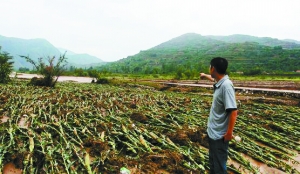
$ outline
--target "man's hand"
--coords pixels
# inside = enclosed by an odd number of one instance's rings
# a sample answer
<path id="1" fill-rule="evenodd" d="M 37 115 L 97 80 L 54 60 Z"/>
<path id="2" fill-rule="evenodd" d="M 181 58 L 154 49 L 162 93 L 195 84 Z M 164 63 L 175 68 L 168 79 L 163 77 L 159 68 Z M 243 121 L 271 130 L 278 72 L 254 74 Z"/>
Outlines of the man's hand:
<path id="1" fill-rule="evenodd" d="M 229 113 L 229 118 L 228 127 L 227 131 L 224 136 L 224 141 L 229 141 L 234 138 L 233 135 L 233 131 L 234 127 L 237 117 L 237 113 L 238 111 L 236 110 L 234 110 Z"/>
<path id="2" fill-rule="evenodd" d="M 204 73 L 200 73 L 199 76 L 200 74 L 200 78 L 201 80 L 206 79 L 211 81 L 214 82 L 214 78 L 210 77 L 212 76 Z"/>
<path id="3" fill-rule="evenodd" d="M 202 79 L 202 80 L 208 77 L 207 76 L 205 73 L 200 73 L 200 79 Z"/>
<path id="4" fill-rule="evenodd" d="M 229 141 L 234 138 L 231 132 L 231 135 L 230 133 L 226 133 L 224 136 L 224 141 Z"/>

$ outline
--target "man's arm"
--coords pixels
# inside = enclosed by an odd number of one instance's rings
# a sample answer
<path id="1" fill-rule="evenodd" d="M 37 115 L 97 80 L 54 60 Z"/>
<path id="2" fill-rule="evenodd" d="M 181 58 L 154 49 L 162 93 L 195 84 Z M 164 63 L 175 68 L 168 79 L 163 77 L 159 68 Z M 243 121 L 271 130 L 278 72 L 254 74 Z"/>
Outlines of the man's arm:
<path id="1" fill-rule="evenodd" d="M 215 79 L 211 77 L 212 76 L 204 73 L 200 73 L 200 79 L 205 79 L 209 80 L 213 82 L 215 81 Z"/>
<path id="2" fill-rule="evenodd" d="M 226 134 L 224 136 L 224 141 L 230 141 L 233 137 L 233 131 L 234 127 L 237 117 L 237 112 L 239 111 L 235 110 L 231 110 L 233 111 L 230 111 L 229 118 L 228 128 Z"/>

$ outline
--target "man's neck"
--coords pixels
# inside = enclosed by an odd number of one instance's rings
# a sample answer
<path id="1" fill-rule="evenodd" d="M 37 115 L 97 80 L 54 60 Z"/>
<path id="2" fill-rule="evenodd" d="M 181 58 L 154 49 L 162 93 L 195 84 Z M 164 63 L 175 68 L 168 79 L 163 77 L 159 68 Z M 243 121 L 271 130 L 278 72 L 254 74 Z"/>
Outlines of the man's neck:
<path id="1" fill-rule="evenodd" d="M 217 74 L 215 78 L 215 79 L 217 82 L 222 79 L 225 75 L 226 74 Z"/>

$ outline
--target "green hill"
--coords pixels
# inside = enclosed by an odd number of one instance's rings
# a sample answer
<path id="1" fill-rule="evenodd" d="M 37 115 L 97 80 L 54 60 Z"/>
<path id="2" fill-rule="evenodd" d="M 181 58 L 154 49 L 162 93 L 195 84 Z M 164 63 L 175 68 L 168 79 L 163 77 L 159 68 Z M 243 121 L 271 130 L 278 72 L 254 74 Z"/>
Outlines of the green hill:
<path id="1" fill-rule="evenodd" d="M 34 59 L 35 60 L 40 57 L 55 56 L 59 56 L 60 54 L 59 50 L 55 48 L 52 44 L 47 41 L 43 39 L 27 39 L 29 40 L 23 39 L 0 36 L 0 45 L 2 48 L 1 50 L 9 53 L 14 59 L 14 68 L 17 69 L 21 67 L 25 67 L 30 68 L 32 67 L 27 61 L 19 56 L 21 55 L 28 56 Z"/>
<path id="2" fill-rule="evenodd" d="M 229 43 L 238 43 L 251 42 L 255 42 L 260 44 L 261 45 L 269 46 L 271 47 L 280 46 L 285 49 L 295 49 L 300 48 L 300 42 L 295 41 L 291 40 L 279 40 L 274 38 L 266 37 L 258 37 L 246 35 L 242 35 L 236 34 L 237 35 L 223 36 L 207 36 L 213 39 L 223 41 Z"/>
<path id="3" fill-rule="evenodd" d="M 1 51 L 9 53 L 13 57 L 14 65 L 14 69 L 19 69 L 20 67 L 32 69 L 32 65 L 25 60 L 25 59 L 20 57 L 19 55 L 28 56 L 34 60 L 37 61 L 38 58 L 43 57 L 47 58 L 48 56 L 53 57 L 53 56 L 58 57 L 66 52 L 65 51 L 61 52 L 61 49 L 57 48 L 45 39 L 23 39 L 10 37 L 0 36 L 0 41 Z M 96 65 L 100 65 L 104 63 L 101 59 L 87 54 L 76 54 L 72 52 L 68 53 L 68 50 L 66 54 L 69 66 L 84 67 L 88 66 L 88 67 Z"/>
<path id="4" fill-rule="evenodd" d="M 120 73 L 155 74 L 171 74 L 183 72 L 187 72 L 187 74 L 197 74 L 201 71 L 207 71 L 210 59 L 219 56 L 226 57 L 230 63 L 229 70 L 232 72 L 240 71 L 245 72 L 251 70 L 259 70 L 267 72 L 281 71 L 282 72 L 291 72 L 300 69 L 300 45 L 294 42 L 282 41 L 277 39 L 267 38 L 261 38 L 250 36 L 241 35 L 223 36 L 204 36 L 193 33 L 188 33 L 172 39 L 168 41 L 147 50 L 141 51 L 137 54 L 109 64 L 99 67 L 99 69 L 104 69 L 108 71 Z"/>

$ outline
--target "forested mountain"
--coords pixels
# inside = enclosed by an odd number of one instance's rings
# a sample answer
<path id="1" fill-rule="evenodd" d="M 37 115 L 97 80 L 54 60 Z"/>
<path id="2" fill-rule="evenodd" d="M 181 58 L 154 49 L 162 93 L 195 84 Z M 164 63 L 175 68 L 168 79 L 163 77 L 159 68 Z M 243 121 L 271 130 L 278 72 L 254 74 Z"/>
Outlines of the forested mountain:
<path id="1" fill-rule="evenodd" d="M 14 65 L 14 69 L 19 69 L 20 67 L 25 68 L 32 68 L 32 65 L 25 60 L 25 59 L 20 57 L 19 55 L 28 56 L 34 60 L 36 60 L 41 57 L 47 58 L 48 57 L 54 57 L 52 56 L 58 57 L 66 51 L 60 52 L 62 51 L 51 44 L 51 43 L 44 39 L 23 39 L 10 37 L 0 36 L 0 43 L 1 51 L 9 53 L 9 55 L 13 56 Z M 99 63 L 103 63 L 102 60 L 90 55 L 86 54 L 77 54 L 67 51 L 66 56 L 67 54 L 67 61 L 69 62 L 69 66 L 83 67 L 88 66 L 95 65 Z"/>
<path id="2" fill-rule="evenodd" d="M 243 35 L 221 36 L 204 36 L 193 33 L 188 33 L 175 38 L 163 43 L 148 50 L 141 51 L 137 54 L 98 68 L 100 69 L 112 72 L 125 73 L 164 74 L 174 73 L 197 74 L 201 71 L 207 72 L 210 60 L 214 57 L 221 56 L 227 58 L 230 63 L 229 71 L 234 72 L 258 71 L 265 72 L 292 72 L 300 69 L 300 44 L 293 42 L 283 41 L 265 37 L 261 38 Z"/>
<path id="3" fill-rule="evenodd" d="M 218 56 L 226 57 L 230 61 L 229 71 L 234 72 L 247 72 L 251 71 L 264 72 L 293 72 L 300 69 L 300 42 L 293 40 L 279 40 L 274 38 L 262 37 L 257 37 L 245 35 L 215 36 L 205 36 L 194 33 L 188 33 L 172 39 L 147 50 L 141 51 L 137 54 L 105 65 L 107 63 L 96 57 L 86 54 L 77 54 L 71 51 L 57 48 L 44 39 L 23 39 L 0 36 L 0 41 L 1 51 L 7 52 L 14 57 L 14 66 L 16 70 L 21 67 L 32 68 L 32 65 L 27 62 L 18 55 L 28 56 L 36 60 L 40 57 L 58 56 L 66 52 L 67 60 L 70 66 L 80 68 L 97 67 L 101 70 L 112 72 L 123 73 L 150 74 L 180 74 L 184 73 L 186 76 L 198 74 L 201 71 L 207 72 L 209 63 L 212 58 Z"/>
<path id="4" fill-rule="evenodd" d="M 213 39 L 223 41 L 229 43 L 238 43 L 251 42 L 255 42 L 261 45 L 269 46 L 271 47 L 280 46 L 285 49 L 295 49 L 300 48 L 300 43 L 296 41 L 290 40 L 279 40 L 274 38 L 266 37 L 258 37 L 245 35 L 241 35 L 235 34 L 237 35 L 223 36 L 207 36 Z"/>
<path id="5" fill-rule="evenodd" d="M 20 55 L 27 56 L 28 56 L 36 60 L 40 57 L 49 56 L 59 56 L 60 54 L 59 50 L 57 49 L 50 43 L 46 40 L 42 39 L 28 39 L 30 40 L 16 38 L 0 36 L 0 46 L 2 47 L 1 51 L 4 51 L 9 53 L 9 55 L 13 56 L 14 66 L 14 68 L 25 67 L 30 68 L 32 67 L 25 59 L 20 57 Z"/>
<path id="6" fill-rule="evenodd" d="M 298 44 L 300 44 L 300 41 L 290 39 L 286 39 L 283 41 L 292 42 Z"/>

